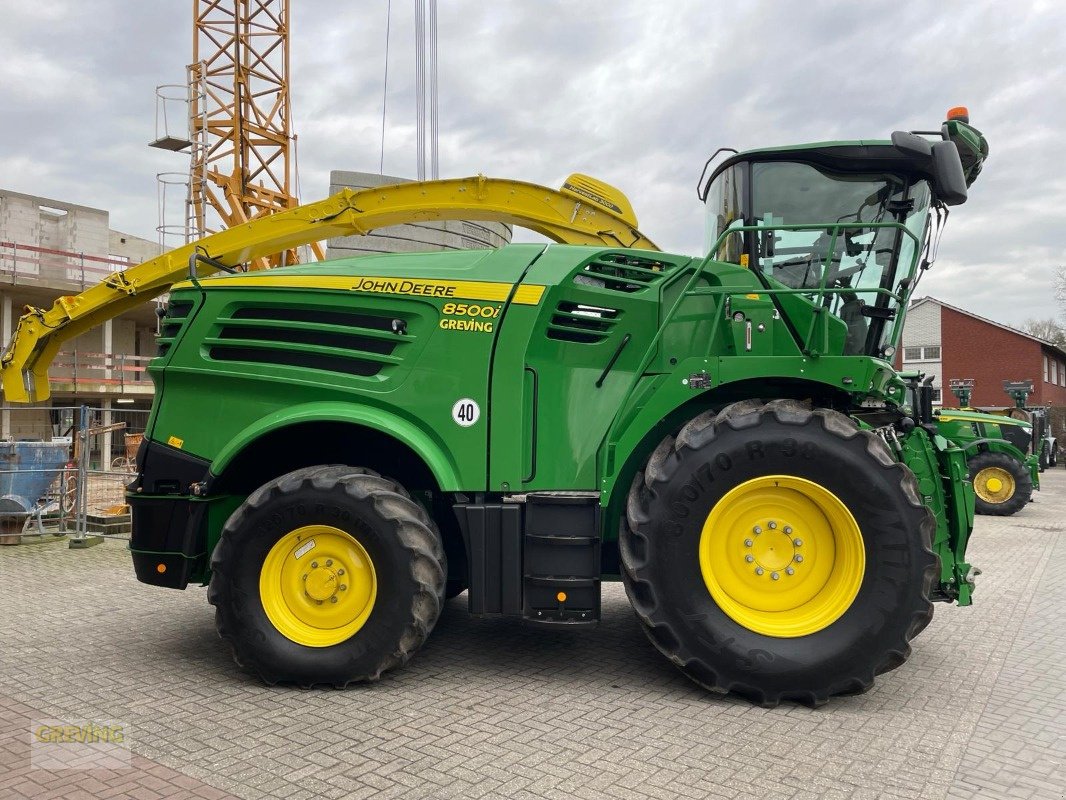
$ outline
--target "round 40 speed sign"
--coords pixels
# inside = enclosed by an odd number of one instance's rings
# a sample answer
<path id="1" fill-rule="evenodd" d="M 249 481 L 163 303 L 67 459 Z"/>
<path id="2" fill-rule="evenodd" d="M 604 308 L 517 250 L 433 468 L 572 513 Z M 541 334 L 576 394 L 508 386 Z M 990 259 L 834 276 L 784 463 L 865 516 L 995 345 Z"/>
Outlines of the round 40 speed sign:
<path id="1" fill-rule="evenodd" d="M 469 427 L 475 424 L 478 420 L 480 416 L 480 408 L 477 402 L 470 398 L 462 398 L 453 405 L 452 412 L 453 421 L 457 424 L 463 427 Z"/>

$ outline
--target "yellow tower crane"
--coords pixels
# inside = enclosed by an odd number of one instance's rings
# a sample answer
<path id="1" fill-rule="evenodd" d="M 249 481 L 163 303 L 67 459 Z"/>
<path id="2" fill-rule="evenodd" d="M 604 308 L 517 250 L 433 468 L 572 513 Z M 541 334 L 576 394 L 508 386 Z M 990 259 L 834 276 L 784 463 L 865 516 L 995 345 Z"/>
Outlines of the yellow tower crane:
<path id="1" fill-rule="evenodd" d="M 197 238 L 299 205 L 293 186 L 295 151 L 289 81 L 289 54 L 290 22 L 289 0 L 194 0 L 193 61 L 190 67 L 190 133 L 192 144 L 189 191 L 195 231 Z M 296 251 L 292 250 L 248 262 L 250 270 L 297 262 Z M 317 259 L 324 258 L 319 243 L 310 243 Z"/>

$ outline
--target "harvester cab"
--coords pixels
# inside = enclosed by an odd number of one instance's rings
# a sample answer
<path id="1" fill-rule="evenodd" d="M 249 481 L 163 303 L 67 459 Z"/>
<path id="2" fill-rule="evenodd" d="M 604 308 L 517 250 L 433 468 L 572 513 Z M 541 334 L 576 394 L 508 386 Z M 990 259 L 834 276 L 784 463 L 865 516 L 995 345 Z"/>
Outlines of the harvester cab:
<path id="1" fill-rule="evenodd" d="M 837 319 L 821 323 L 840 330 L 834 355 L 864 355 L 890 360 L 901 334 L 904 306 L 921 272 L 932 264 L 938 229 L 946 219 L 947 207 L 965 202 L 968 187 L 978 175 L 989 148 L 983 136 L 968 124 L 967 109 L 955 108 L 939 132 L 894 132 L 890 142 L 829 142 L 735 153 L 721 161 L 706 179 L 707 167 L 724 150 L 719 150 L 705 166 L 697 192 L 706 205 L 706 250 L 708 258 L 752 268 L 763 287 L 773 293 L 780 313 L 797 339 L 808 332 L 800 330 L 798 316 L 806 323 L 810 306 Z"/>

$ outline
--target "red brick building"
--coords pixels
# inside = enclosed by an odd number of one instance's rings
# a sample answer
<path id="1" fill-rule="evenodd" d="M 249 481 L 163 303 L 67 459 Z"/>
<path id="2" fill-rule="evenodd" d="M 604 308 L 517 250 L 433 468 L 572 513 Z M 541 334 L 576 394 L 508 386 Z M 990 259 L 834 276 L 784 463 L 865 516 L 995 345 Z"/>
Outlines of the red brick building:
<path id="1" fill-rule="evenodd" d="M 947 387 L 951 379 L 972 378 L 976 382 L 970 405 L 977 407 L 1002 407 L 1014 404 L 1002 389 L 1003 381 L 1032 380 L 1035 392 L 1028 400 L 1028 405 L 1048 405 L 1058 408 L 1066 408 L 1066 351 L 1038 338 L 953 306 L 931 297 L 924 297 L 911 303 L 896 363 L 897 368 L 916 369 L 936 376 L 933 386 L 941 392 L 937 399 L 945 406 L 956 406 L 957 402 Z"/>

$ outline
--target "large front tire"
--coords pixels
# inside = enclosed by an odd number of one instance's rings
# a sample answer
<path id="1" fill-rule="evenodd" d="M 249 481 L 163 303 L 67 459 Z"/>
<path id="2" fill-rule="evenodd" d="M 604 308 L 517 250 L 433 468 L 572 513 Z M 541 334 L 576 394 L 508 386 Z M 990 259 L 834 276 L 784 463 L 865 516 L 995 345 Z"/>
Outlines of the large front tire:
<path id="1" fill-rule="evenodd" d="M 735 692 L 762 706 L 773 706 L 785 698 L 817 706 L 833 695 L 867 691 L 876 675 L 902 665 L 910 653 L 909 643 L 932 619 L 930 593 L 938 566 L 930 548 L 936 520 L 920 500 L 914 475 L 894 459 L 884 442 L 834 411 L 808 409 L 795 402 L 780 400 L 764 404 L 749 400 L 696 418 L 660 444 L 634 482 L 621 537 L 623 577 L 629 597 L 652 643 L 693 680 L 710 689 Z"/>
<path id="2" fill-rule="evenodd" d="M 308 687 L 321 684 L 343 687 L 349 683 L 375 680 L 388 670 L 406 663 L 424 642 L 438 618 L 443 603 L 447 568 L 440 536 L 428 514 L 397 483 L 360 468 L 333 465 L 302 469 L 269 482 L 248 497 L 229 519 L 213 555 L 209 600 L 215 606 L 218 634 L 230 644 L 235 661 L 270 684 L 289 682 Z"/>

